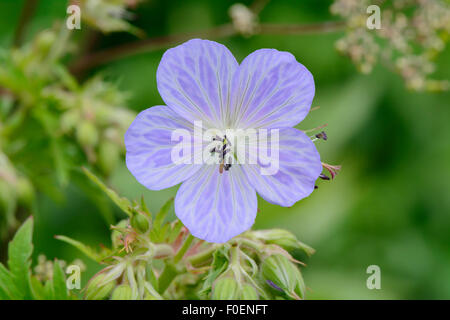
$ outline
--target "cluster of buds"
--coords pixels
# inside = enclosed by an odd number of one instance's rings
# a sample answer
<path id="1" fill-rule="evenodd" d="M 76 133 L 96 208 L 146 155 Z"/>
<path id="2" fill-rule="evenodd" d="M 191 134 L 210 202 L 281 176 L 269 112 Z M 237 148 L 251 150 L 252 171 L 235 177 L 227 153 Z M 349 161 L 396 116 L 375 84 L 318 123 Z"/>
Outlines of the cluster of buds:
<path id="1" fill-rule="evenodd" d="M 258 16 L 251 10 L 245 5 L 240 3 L 236 3 L 229 8 L 229 14 L 231 18 L 233 25 L 234 29 L 242 35 L 248 37 L 255 34 L 257 30 L 258 26 Z"/>
<path id="2" fill-rule="evenodd" d="M 308 254 L 312 254 L 314 250 L 308 246 L 298 241 L 294 235 L 288 231 L 279 229 L 249 231 L 233 239 L 216 250 L 213 255 L 212 266 L 204 283 L 201 293 L 206 294 L 211 291 L 211 298 L 217 300 L 229 300 L 238 299 L 247 300 L 270 299 L 304 299 L 306 288 L 300 271 L 297 264 L 305 264 L 294 259 L 288 250 L 292 251 L 298 249 L 302 250 Z"/>
<path id="3" fill-rule="evenodd" d="M 127 9 L 134 9 L 143 0 L 117 0 L 113 1 L 103 0 L 72 0 L 71 3 L 79 6 L 82 13 L 81 18 L 92 27 L 98 29 L 104 33 L 118 32 L 122 31 L 129 32 L 137 36 L 142 37 L 146 34 L 142 30 L 134 26 L 127 21 L 133 19 L 134 15 Z"/>
<path id="4" fill-rule="evenodd" d="M 380 19 L 381 28 L 372 30 L 367 28 L 366 22 L 369 16 L 366 10 L 372 3 L 367 0 L 360 1 L 350 0 L 336 0 L 330 8 L 333 13 L 346 19 L 347 25 L 347 35 L 336 43 L 337 49 L 344 54 L 348 55 L 363 73 L 369 73 L 378 60 L 381 60 L 401 75 L 405 82 L 407 87 L 413 90 L 446 91 L 450 89 L 450 82 L 446 80 L 437 80 L 430 78 L 435 69 L 433 61 L 439 53 L 445 49 L 446 44 L 450 30 L 450 5 L 441 0 L 418 0 L 380 1 L 378 3 L 381 12 Z"/>
<path id="5" fill-rule="evenodd" d="M 19 205 L 29 205 L 32 200 L 35 187 L 44 189 L 54 182 L 55 173 L 60 184 L 67 183 L 71 168 L 77 163 L 87 161 L 105 176 L 110 174 L 125 150 L 122 137 L 135 116 L 134 112 L 124 107 L 126 96 L 114 86 L 97 77 L 80 84 L 59 61 L 71 47 L 63 27 L 61 30 L 44 30 L 30 43 L 0 55 L 0 163 L 0 200 L 0 227 L 14 227 L 14 215 Z M 40 161 L 28 161 L 35 158 L 38 151 Z"/>
<path id="6" fill-rule="evenodd" d="M 87 157 L 87 160 L 98 167 L 104 175 L 108 176 L 114 169 L 117 164 L 124 149 L 123 137 L 135 114 L 131 111 L 123 107 L 125 96 L 118 91 L 114 86 L 109 83 L 104 82 L 101 78 L 96 77 L 83 84 L 80 91 L 72 93 L 73 97 L 68 97 L 66 92 L 64 99 L 64 105 L 65 109 L 62 114 L 59 128 L 62 135 L 73 137 L 82 148 Z M 58 93 L 47 91 L 43 93 L 56 99 L 58 98 Z"/>
<path id="7" fill-rule="evenodd" d="M 38 257 L 38 264 L 34 268 L 34 276 L 40 281 L 44 283 L 49 280 L 53 279 L 54 267 L 54 262 L 47 259 L 45 255 L 41 254 Z M 80 272 L 86 271 L 86 267 L 82 260 L 77 259 L 69 264 L 63 260 L 55 260 L 55 263 L 58 263 L 60 267 L 64 270 L 68 265 L 75 265 L 79 267 Z"/>
<path id="8" fill-rule="evenodd" d="M 7 230 L 18 226 L 18 221 L 16 220 L 15 213 L 17 209 L 30 209 L 35 197 L 35 191 L 33 186 L 27 177 L 18 173 L 6 155 L 2 153 L 0 148 L 0 238 L 1 238 L 7 235 Z"/>
<path id="9" fill-rule="evenodd" d="M 87 174 L 129 217 L 112 227 L 112 248 L 103 247 L 98 251 L 92 249 L 75 240 L 61 236 L 57 238 L 73 245 L 98 262 L 107 265 L 91 279 L 84 290 L 84 299 L 199 299 L 203 298 L 216 299 L 244 299 L 248 300 L 267 299 L 305 299 L 305 287 L 298 265 L 303 263 L 297 260 L 290 254 L 294 251 L 302 251 L 308 255 L 312 254 L 314 250 L 301 242 L 289 231 L 278 229 L 248 231 L 223 244 L 207 242 L 194 238 L 179 220 L 165 223 L 165 218 L 173 206 L 173 199 L 169 200 L 153 218 L 143 200 L 133 202 L 119 196 L 86 170 Z"/>

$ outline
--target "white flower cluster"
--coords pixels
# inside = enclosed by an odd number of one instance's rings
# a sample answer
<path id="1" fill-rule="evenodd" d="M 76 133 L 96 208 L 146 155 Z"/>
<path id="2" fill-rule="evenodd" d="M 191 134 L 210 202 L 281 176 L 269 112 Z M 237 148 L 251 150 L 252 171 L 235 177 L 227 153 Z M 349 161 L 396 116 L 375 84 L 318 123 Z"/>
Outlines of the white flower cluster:
<path id="1" fill-rule="evenodd" d="M 355 0 L 336 0 L 331 7 L 332 13 L 345 18 L 347 22 L 347 33 L 345 37 L 339 40 L 336 45 L 338 50 L 344 54 L 348 55 L 362 73 L 369 73 L 377 62 L 381 60 L 390 67 L 396 70 L 403 78 L 407 87 L 414 90 L 445 91 L 450 89 L 450 82 L 446 80 L 435 80 L 430 77 L 435 69 L 433 61 L 439 53 L 444 51 L 450 30 L 450 4 L 440 0 L 402 0 L 390 2 L 383 1 L 379 3 L 381 10 L 381 28 L 371 30 L 366 27 L 366 21 L 368 17 L 366 10 L 370 3 L 366 0 L 359 1 Z"/>

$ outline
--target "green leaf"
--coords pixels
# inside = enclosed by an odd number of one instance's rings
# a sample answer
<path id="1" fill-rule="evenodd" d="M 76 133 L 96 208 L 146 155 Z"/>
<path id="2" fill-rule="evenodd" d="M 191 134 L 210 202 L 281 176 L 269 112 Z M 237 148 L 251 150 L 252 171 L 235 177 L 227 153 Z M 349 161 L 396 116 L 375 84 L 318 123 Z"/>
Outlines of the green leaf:
<path id="1" fill-rule="evenodd" d="M 69 244 L 73 246 L 83 253 L 88 257 L 97 262 L 99 262 L 103 260 L 109 253 L 105 251 L 106 252 L 98 252 L 92 248 L 86 245 L 79 241 L 66 236 L 60 235 L 54 237 L 59 240 L 60 240 Z"/>
<path id="2" fill-rule="evenodd" d="M 113 190 L 109 188 L 96 176 L 87 169 L 83 167 L 83 170 L 87 177 L 99 187 L 117 206 L 129 216 L 132 217 L 131 202 L 127 199 L 123 197 L 121 197 Z"/>
<path id="3" fill-rule="evenodd" d="M 200 295 L 207 295 L 211 291 L 213 282 L 217 279 L 217 277 L 221 274 L 227 269 L 229 261 L 228 254 L 229 250 L 228 246 L 224 245 L 223 247 L 215 251 L 213 255 L 213 261 L 209 272 L 204 281 L 202 290 L 200 291 Z"/>
<path id="4" fill-rule="evenodd" d="M 156 216 L 155 219 L 153 226 L 156 230 L 157 229 L 161 228 L 162 224 L 163 224 L 164 220 L 172 207 L 174 199 L 172 198 L 171 198 L 164 204 Z"/>
<path id="5" fill-rule="evenodd" d="M 30 276 L 29 283 L 30 283 L 30 287 L 32 294 L 34 300 L 44 300 L 45 298 L 45 290 L 43 285 L 39 279 L 38 279 L 34 276 Z"/>
<path id="6" fill-rule="evenodd" d="M 23 299 L 23 296 L 19 290 L 16 285 L 13 277 L 9 270 L 7 270 L 0 262 L 0 297 L 2 300 L 7 299 L 11 299 L 15 300 L 19 299 Z"/>
<path id="7" fill-rule="evenodd" d="M 53 286 L 51 281 L 49 280 L 48 279 L 45 283 L 44 287 L 45 299 L 43 300 L 54 300 Z"/>
<path id="8" fill-rule="evenodd" d="M 28 281 L 29 277 L 31 264 L 30 258 L 33 251 L 32 239 L 33 227 L 33 218 L 29 217 L 23 224 L 16 233 L 13 239 L 9 244 L 8 249 L 8 265 L 15 284 L 26 299 L 31 298 L 31 294 Z"/>
<path id="9" fill-rule="evenodd" d="M 67 300 L 68 298 L 68 294 L 66 285 L 66 281 L 64 272 L 61 267 L 58 261 L 55 259 L 53 267 L 53 289 L 54 299 L 59 300 Z"/>

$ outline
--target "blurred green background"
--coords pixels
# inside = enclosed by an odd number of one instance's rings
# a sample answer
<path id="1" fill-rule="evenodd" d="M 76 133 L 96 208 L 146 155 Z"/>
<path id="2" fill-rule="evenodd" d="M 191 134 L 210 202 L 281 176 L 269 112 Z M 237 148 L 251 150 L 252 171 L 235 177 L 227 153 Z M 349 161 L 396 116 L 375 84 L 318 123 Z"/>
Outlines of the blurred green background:
<path id="1" fill-rule="evenodd" d="M 267 48 L 289 51 L 313 73 L 316 84 L 316 94 L 313 105 L 321 108 L 311 113 L 298 128 L 307 129 L 327 123 L 328 141 L 317 142 L 323 161 L 342 165 L 343 169 L 333 182 L 318 182 L 319 188 L 308 198 L 287 209 L 260 200 L 255 228 L 286 228 L 317 250 L 303 270 L 309 292 L 308 299 L 450 299 L 450 124 L 450 94 L 417 93 L 406 90 L 400 77 L 378 65 L 370 75 L 360 75 L 350 61 L 337 53 L 333 45 L 343 32 L 326 34 L 277 36 L 230 37 L 218 40 L 230 49 L 239 61 L 256 49 Z M 88 267 L 85 280 L 99 268 L 69 246 L 54 239 L 54 235 L 64 234 L 94 245 L 109 243 L 109 227 L 96 207 L 79 188 L 72 185 L 65 190 L 67 198 L 59 202 L 44 195 L 39 195 L 35 218 L 35 255 L 42 252 L 49 258 L 58 257 L 69 261 L 81 257 Z M 149 0 L 139 6 L 134 24 L 145 30 L 149 37 L 204 29 L 229 22 L 227 11 L 233 1 L 181 0 Z M 129 94 L 128 107 L 136 111 L 163 103 L 156 87 L 156 70 L 164 49 L 155 52 L 138 54 L 109 63 L 89 72 L 100 72 Z M 260 15 L 262 22 L 303 23 L 336 20 L 329 12 L 331 1 L 303 0 L 276 0 L 270 2 Z M 123 161 L 109 182 L 123 195 L 136 199 L 143 193 L 151 210 L 155 211 L 170 197 L 175 195 L 177 187 L 162 191 L 150 191 L 141 186 L 127 170 Z M 59 0 L 40 1 L 25 37 L 30 40 L 36 32 L 52 26 L 55 20 L 65 18 L 67 2 Z M 24 0 L 0 0 L 0 47 L 10 46 Z M 381 290 L 369 290 L 366 286 L 366 268 L 373 264 L 381 267 Z M 116 33 L 99 38 L 96 49 L 135 40 L 133 35 Z M 438 60 L 438 76 L 450 78 L 450 51 L 448 47 Z M 86 31 L 83 25 L 81 31 L 75 31 L 81 42 Z"/>

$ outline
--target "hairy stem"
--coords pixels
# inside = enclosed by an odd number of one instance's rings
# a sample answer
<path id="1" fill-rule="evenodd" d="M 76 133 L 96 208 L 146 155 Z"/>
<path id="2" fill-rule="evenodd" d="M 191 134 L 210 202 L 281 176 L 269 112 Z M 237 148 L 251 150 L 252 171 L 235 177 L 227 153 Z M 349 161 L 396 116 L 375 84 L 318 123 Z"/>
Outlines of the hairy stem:
<path id="1" fill-rule="evenodd" d="M 186 252 L 189 248 L 194 238 L 192 234 L 189 234 L 186 239 L 182 246 L 176 254 L 174 258 L 174 262 L 175 264 L 179 262 L 183 257 Z"/>

